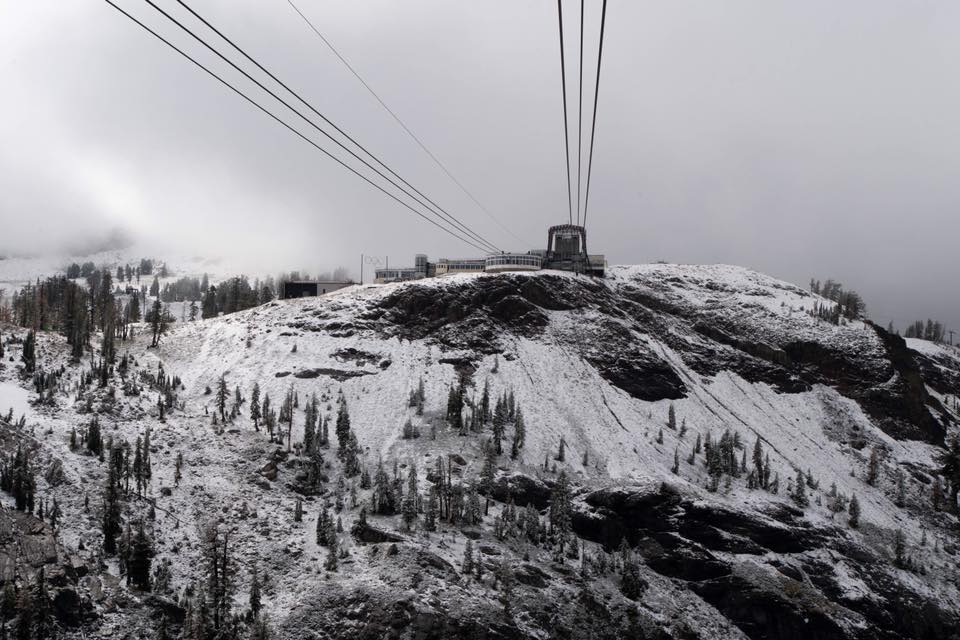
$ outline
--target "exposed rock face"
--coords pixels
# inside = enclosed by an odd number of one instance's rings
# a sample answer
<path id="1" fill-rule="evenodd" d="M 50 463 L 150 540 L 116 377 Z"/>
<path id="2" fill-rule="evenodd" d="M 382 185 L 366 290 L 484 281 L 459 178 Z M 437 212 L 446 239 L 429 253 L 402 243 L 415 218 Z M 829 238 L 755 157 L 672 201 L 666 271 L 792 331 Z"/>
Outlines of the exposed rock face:
<path id="1" fill-rule="evenodd" d="M 53 610 L 60 623 L 69 626 L 76 625 L 84 614 L 85 606 L 76 589 L 76 578 L 87 571 L 86 564 L 77 558 L 69 558 L 57 542 L 52 530 L 42 521 L 31 515 L 10 509 L 1 509 L 0 514 L 0 589 L 9 584 L 17 585 L 30 584 L 42 568 L 53 602 Z"/>
<path id="2" fill-rule="evenodd" d="M 689 499 L 669 485 L 602 489 L 584 495 L 575 504 L 573 524 L 577 534 L 615 549 L 622 538 L 637 548 L 648 566 L 661 575 L 686 582 L 690 589 L 722 612 L 751 638 L 803 639 L 906 638 L 949 637 L 950 630 L 960 628 L 960 611 L 946 608 L 900 580 L 890 562 L 855 544 L 843 529 L 816 527 L 802 518 L 802 512 L 776 503 L 764 516 Z M 852 578 L 868 586 L 870 595 L 851 594 L 845 584 Z"/>
<path id="3" fill-rule="evenodd" d="M 709 377 L 727 369 L 752 382 L 765 382 L 786 393 L 806 391 L 816 384 L 824 384 L 857 401 L 890 435 L 942 444 L 946 426 L 928 410 L 936 404 L 925 391 L 923 373 L 902 339 L 872 325 L 873 332 L 840 328 L 833 332 L 816 332 L 757 305 L 743 305 L 740 313 L 732 313 L 728 304 L 692 302 L 677 293 L 686 283 L 633 276 L 605 281 L 545 274 L 534 277 L 506 274 L 493 278 L 479 278 L 446 287 L 408 286 L 382 298 L 365 316 L 382 334 L 410 339 L 430 339 L 450 350 L 468 350 L 477 357 L 506 350 L 505 336 L 537 337 L 548 331 L 548 314 L 555 311 L 573 313 L 569 328 L 558 331 L 558 338 L 597 369 L 601 376 L 634 397 L 647 401 L 683 398 L 688 391 L 675 366 L 643 338 L 649 335 L 666 342 L 686 366 Z M 712 281 L 689 283 L 720 296 L 741 293 Z M 812 299 L 811 295 L 794 287 L 791 294 Z M 754 294 L 769 295 L 755 287 Z"/>

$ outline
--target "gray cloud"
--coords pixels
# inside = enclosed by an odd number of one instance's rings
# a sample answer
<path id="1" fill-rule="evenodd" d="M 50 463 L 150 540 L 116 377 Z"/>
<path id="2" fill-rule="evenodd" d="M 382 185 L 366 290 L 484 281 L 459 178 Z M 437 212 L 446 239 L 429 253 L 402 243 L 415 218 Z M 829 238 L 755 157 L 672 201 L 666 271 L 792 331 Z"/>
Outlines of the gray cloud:
<path id="1" fill-rule="evenodd" d="M 651 3 L 610 0 L 589 220 L 591 247 L 618 264 L 654 260 L 738 263 L 804 284 L 810 276 L 833 277 L 861 290 L 877 320 L 904 323 L 915 315 L 932 315 L 960 328 L 960 304 L 951 283 L 958 270 L 960 133 L 960 41 L 955 37 L 960 5 L 949 2 L 715 2 Z M 315 268 L 357 264 L 360 253 L 388 254 L 399 264 L 418 251 L 449 257 L 476 253 L 374 191 L 208 78 L 102 3 L 85 0 L 0 0 L 0 71 L 6 94 L 0 108 L 0 251 L 34 251 L 71 244 L 118 227 L 152 246 L 227 256 L 256 266 Z M 546 227 L 567 218 L 555 8 L 549 1 L 467 2 L 366 0 L 347 4 L 299 0 L 299 5 L 454 173 L 530 248 L 544 244 Z M 194 6 L 428 194 L 503 248 L 520 245 L 470 202 L 373 101 L 284 1 L 195 0 Z M 169 35 L 176 32 L 140 1 L 120 2 Z M 588 33 L 596 33 L 599 2 L 589 2 Z M 569 44 L 575 40 L 577 3 L 569 3 Z M 575 49 L 570 46 L 570 81 L 576 83 Z M 586 87 L 592 87 L 592 54 L 587 54 Z"/>

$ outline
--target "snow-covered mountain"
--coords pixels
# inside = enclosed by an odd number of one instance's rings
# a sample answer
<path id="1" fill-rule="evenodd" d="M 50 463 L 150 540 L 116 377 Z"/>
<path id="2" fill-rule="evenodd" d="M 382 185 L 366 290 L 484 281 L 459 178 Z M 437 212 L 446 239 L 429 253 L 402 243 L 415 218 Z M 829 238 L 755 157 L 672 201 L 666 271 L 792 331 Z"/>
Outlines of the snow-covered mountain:
<path id="1" fill-rule="evenodd" d="M 946 638 L 960 626 L 955 514 L 932 507 L 938 456 L 956 430 L 960 351 L 953 347 L 900 338 L 860 319 L 834 325 L 811 314 L 815 306 L 833 304 L 798 287 L 735 266 L 654 265 L 614 267 L 603 281 L 558 272 L 453 276 L 403 284 L 355 286 L 320 298 L 278 301 L 226 317 L 177 325 L 152 349 L 146 330 L 118 348 L 132 357 L 126 380 L 139 382 L 140 395 L 124 395 L 119 378 L 100 388 L 78 384 L 90 363 L 72 364 L 61 336 L 40 335 L 37 361 L 48 371 L 64 366 L 53 405 L 30 405 L 23 428 L 3 423 L 5 447 L 18 440 L 35 444 L 39 469 L 62 468 L 62 483 L 38 476 L 39 495 L 59 501 L 57 566 L 66 567 L 60 590 L 71 590 L 70 623 L 102 637 L 148 627 L 164 613 L 176 627 L 185 614 L 175 599 L 201 575 L 202 524 L 213 522 L 229 535 L 236 575 L 234 611 L 245 609 L 252 567 L 264 574 L 263 603 L 277 638 L 367 637 Z M 346 553 L 335 572 L 323 569 L 327 551 L 316 544 L 316 522 L 345 468 L 334 443 L 324 454 L 327 481 L 320 493 L 304 490 L 305 456 L 285 441 L 272 443 L 246 416 L 255 383 L 277 408 L 291 388 L 297 396 L 289 443 L 303 442 L 306 400 L 315 394 L 332 433 L 341 393 L 367 470 L 396 468 L 404 491 L 414 466 L 423 498 L 438 480 L 437 459 L 465 491 L 480 481 L 493 427 L 453 429 L 447 419 L 450 388 L 463 388 L 467 423 L 487 387 L 492 400 L 511 395 L 524 418 L 526 441 L 513 459 L 508 426 L 487 513 L 479 526 L 442 522 L 426 533 L 422 511 L 409 532 L 399 516 L 367 515 L 367 527 L 353 529 L 373 491 L 356 487 L 357 506 L 344 506 L 339 544 Z M 170 591 L 148 595 L 118 583 L 115 558 L 100 566 L 99 508 L 108 465 L 69 447 L 71 432 L 87 430 L 93 411 L 117 444 L 151 432 L 154 565 L 170 562 Z M 570 520 L 580 557 L 557 556 L 556 546 L 499 531 L 498 514 L 530 503 L 545 523 L 562 473 L 574 487 Z M 19 344 L 9 344 L 0 379 L 0 414 L 16 399 L 18 415 L 28 394 L 15 365 Z M 160 367 L 183 382 L 162 423 L 150 382 Z M 220 376 L 245 398 L 240 417 L 214 425 Z M 710 475 L 702 446 L 709 441 L 719 451 L 721 438 L 731 443 L 723 473 Z M 463 575 L 461 564 L 468 539 L 488 570 L 480 580 Z M 622 594 L 624 556 L 638 559 L 640 594 Z M 130 498 L 124 503 L 129 523 L 147 516 L 149 502 Z M 500 583 L 505 564 L 518 584 L 506 596 Z M 849 499 L 860 506 L 859 526 L 850 526 Z M 409 402 L 423 381 L 423 412 Z M 179 487 L 172 482 L 178 453 L 184 461 Z M 3 335 L 22 337 L 25 330 L 3 327 Z M 408 421 L 420 437 L 403 438 Z M 294 522 L 299 499 L 304 520 Z"/>

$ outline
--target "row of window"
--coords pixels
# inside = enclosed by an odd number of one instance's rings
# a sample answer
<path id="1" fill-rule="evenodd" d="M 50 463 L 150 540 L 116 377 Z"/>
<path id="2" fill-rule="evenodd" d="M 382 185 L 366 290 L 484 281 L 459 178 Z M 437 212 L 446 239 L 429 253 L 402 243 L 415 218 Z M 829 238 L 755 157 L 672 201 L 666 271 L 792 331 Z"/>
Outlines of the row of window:
<path id="1" fill-rule="evenodd" d="M 539 268 L 542 266 L 542 259 L 540 256 L 524 254 L 499 254 L 486 257 L 486 267 L 506 265 L 529 266 Z"/>
<path id="2" fill-rule="evenodd" d="M 468 262 L 470 263 L 444 263 L 445 268 L 449 271 L 481 271 L 485 268 L 483 263 Z"/>

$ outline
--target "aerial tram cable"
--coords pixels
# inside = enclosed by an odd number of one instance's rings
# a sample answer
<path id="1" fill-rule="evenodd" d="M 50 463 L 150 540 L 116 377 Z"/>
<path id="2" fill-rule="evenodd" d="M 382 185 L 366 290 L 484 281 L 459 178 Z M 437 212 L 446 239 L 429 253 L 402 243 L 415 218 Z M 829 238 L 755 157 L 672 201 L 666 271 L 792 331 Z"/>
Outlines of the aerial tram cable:
<path id="1" fill-rule="evenodd" d="M 585 227 L 589 199 L 591 175 L 596 123 L 597 108 L 600 84 L 602 54 L 604 38 L 605 20 L 607 0 L 603 0 L 601 22 L 599 46 L 597 65 L 595 95 L 593 108 L 588 165 L 587 179 L 582 223 Z"/>
<path id="2" fill-rule="evenodd" d="M 469 239 L 460 235 L 455 231 L 442 225 L 432 218 L 428 217 L 378 184 L 320 146 L 301 132 L 247 95 L 213 71 L 116 4 L 111 0 L 103 0 L 108 4 L 142 28 L 205 72 L 275 121 L 333 160 L 378 190 L 408 209 L 416 215 L 454 237 L 479 250 L 485 250 Z"/>
<path id="3" fill-rule="evenodd" d="M 375 155 L 333 122 L 327 118 L 296 92 L 283 82 L 224 34 L 194 10 L 182 0 L 176 0 L 179 4 L 257 67 L 319 117 L 339 133 L 373 159 L 395 177 L 432 205 L 465 233 L 471 236 L 479 242 L 489 247 L 495 252 L 500 252 L 499 248 L 475 232 L 399 175 Z M 262 88 L 269 92 L 266 88 L 185 27 L 175 19 L 161 9 L 151 0 L 144 0 L 197 39 L 236 69 L 258 84 Z M 343 148 L 359 159 L 353 152 L 340 145 Z M 411 198 L 416 199 L 412 194 L 408 194 Z M 283 101 L 270 92 L 277 99 Z M 292 110 L 297 111 L 286 104 Z M 311 122 L 311 126 L 317 127 Z M 428 209 L 427 205 L 421 202 Z"/>
<path id="4" fill-rule="evenodd" d="M 144 1 L 200 43 L 297 115 L 311 126 L 426 209 L 439 217 L 446 217 L 450 223 L 485 247 L 482 252 L 499 251 L 498 247 L 475 232 L 400 176 L 387 165 L 348 134 L 318 111 L 298 94 L 269 71 L 226 36 L 181 0 L 177 2 L 281 86 L 328 124 L 374 160 L 408 188 L 420 196 L 422 200 L 387 176 L 381 171 L 362 158 L 256 79 L 174 17 L 161 8 L 151 0 Z M 431 209 L 423 200 L 429 202 L 436 210 Z"/>
<path id="5" fill-rule="evenodd" d="M 321 32 L 315 25 L 298 7 L 292 0 L 286 1 L 315 34 L 363 86 L 367 91 L 400 126 L 408 135 L 452 181 L 457 185 L 462 192 L 502 229 L 518 241 L 524 242 L 485 207 L 437 157 L 386 103 L 368 83 Z"/>
<path id="6" fill-rule="evenodd" d="M 585 0 L 581 0 L 580 25 L 580 44 L 579 67 L 579 85 L 578 108 L 578 139 L 577 150 L 578 154 L 577 161 L 577 181 L 578 185 L 577 194 L 577 224 L 580 225 L 581 187 L 582 183 L 581 172 L 582 148 L 582 128 L 583 120 L 582 116 L 583 98 L 583 58 L 584 26 L 584 10 Z"/>
<path id="7" fill-rule="evenodd" d="M 569 138 L 567 108 L 567 95 L 565 77 L 565 60 L 563 34 L 562 9 L 562 0 L 558 0 L 557 4 L 558 8 L 559 35 L 561 67 L 562 95 L 564 122 L 565 154 L 567 178 L 568 202 L 568 212 L 570 225 L 573 223 L 572 204 L 571 172 L 570 168 L 569 147 Z"/>

